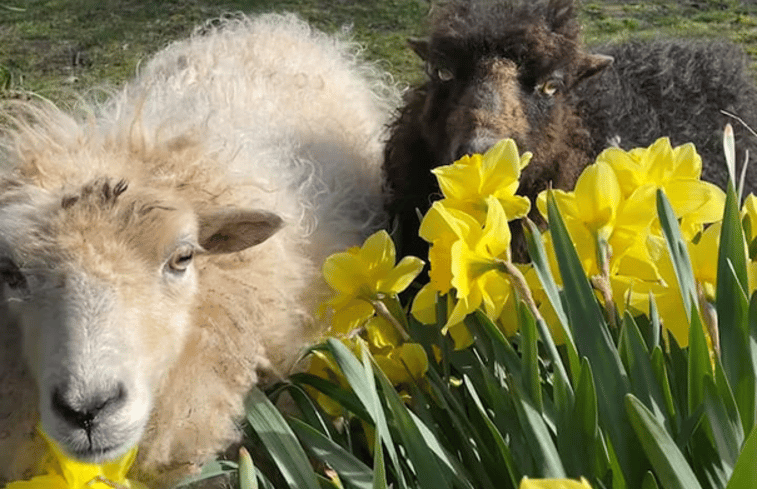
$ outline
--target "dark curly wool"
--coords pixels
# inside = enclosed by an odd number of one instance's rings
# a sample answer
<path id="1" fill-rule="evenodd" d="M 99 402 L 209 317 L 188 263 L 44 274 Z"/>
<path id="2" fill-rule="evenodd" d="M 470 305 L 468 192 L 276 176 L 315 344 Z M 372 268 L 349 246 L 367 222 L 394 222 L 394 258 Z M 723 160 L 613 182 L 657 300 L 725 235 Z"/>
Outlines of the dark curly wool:
<path id="1" fill-rule="evenodd" d="M 433 201 L 441 197 L 431 168 L 451 163 L 466 153 L 483 152 L 501 138 L 513 137 L 521 151 L 531 151 L 534 157 L 522 174 L 519 193 L 533 199 L 550 184 L 555 188 L 572 189 L 581 170 L 614 140 L 626 148 L 649 144 L 661 136 L 670 136 L 674 145 L 694 141 L 703 156 L 705 178 L 724 186 L 726 176 L 720 140 L 725 119 L 720 109 L 732 111 L 757 128 L 757 115 L 750 102 L 756 100 L 754 85 L 748 74 L 743 53 L 737 47 L 721 42 L 667 41 L 633 42 L 588 53 L 581 44 L 573 0 L 524 1 L 452 0 L 432 19 L 430 38 L 410 44 L 426 63 L 427 81 L 406 94 L 406 102 L 393 124 L 385 152 L 384 172 L 387 184 L 387 210 L 397 219 L 400 254 L 427 255 L 428 245 L 417 236 L 419 221 L 417 209 L 423 214 Z M 527 258 L 519 224 L 513 230 L 515 258 Z M 739 151 L 749 148 L 750 139 L 737 130 Z M 757 189 L 753 171 L 746 188 Z M 530 216 L 539 221 L 534 208 Z"/>
<path id="2" fill-rule="evenodd" d="M 728 177 L 722 145 L 722 130 L 726 123 L 732 123 L 736 137 L 737 159 L 740 167 L 744 162 L 744 150 L 749 150 L 751 163 L 748 168 L 745 187 L 747 192 L 757 191 L 757 169 L 753 167 L 757 152 L 756 139 L 737 121 L 722 114 L 722 109 L 738 116 L 752 128 L 757 130 L 757 90 L 748 68 L 746 54 L 738 47 L 725 41 L 661 40 L 633 41 L 619 45 L 599 47 L 597 51 L 614 57 L 613 65 L 581 86 L 578 91 L 578 110 L 594 141 L 593 153 L 599 153 L 614 139 L 624 149 L 649 145 L 661 136 L 669 136 L 674 146 L 690 142 L 694 143 L 703 160 L 703 178 L 725 188 Z"/>

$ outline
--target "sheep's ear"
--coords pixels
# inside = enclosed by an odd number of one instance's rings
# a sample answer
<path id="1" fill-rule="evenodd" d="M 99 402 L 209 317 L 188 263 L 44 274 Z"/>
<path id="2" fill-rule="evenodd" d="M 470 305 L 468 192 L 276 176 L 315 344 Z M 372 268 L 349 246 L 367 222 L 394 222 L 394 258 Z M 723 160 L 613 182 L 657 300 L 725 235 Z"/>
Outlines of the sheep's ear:
<path id="1" fill-rule="evenodd" d="M 429 57 L 430 46 L 428 41 L 424 39 L 416 38 L 409 38 L 407 41 L 409 47 L 424 61 L 428 61 Z"/>
<path id="2" fill-rule="evenodd" d="M 199 243 L 208 253 L 215 254 L 237 252 L 262 243 L 278 231 L 283 226 L 283 221 L 278 215 L 266 211 L 250 209 L 229 208 L 218 210 L 199 216 Z"/>
<path id="3" fill-rule="evenodd" d="M 553 32 L 561 32 L 565 31 L 573 37 L 578 33 L 575 25 L 575 9 L 574 0 L 549 0 L 547 7 L 547 22 Z"/>
<path id="4" fill-rule="evenodd" d="M 586 79 L 600 72 L 611 65 L 615 59 L 611 56 L 599 54 L 585 54 L 579 58 L 575 64 L 577 67 L 573 86 Z"/>

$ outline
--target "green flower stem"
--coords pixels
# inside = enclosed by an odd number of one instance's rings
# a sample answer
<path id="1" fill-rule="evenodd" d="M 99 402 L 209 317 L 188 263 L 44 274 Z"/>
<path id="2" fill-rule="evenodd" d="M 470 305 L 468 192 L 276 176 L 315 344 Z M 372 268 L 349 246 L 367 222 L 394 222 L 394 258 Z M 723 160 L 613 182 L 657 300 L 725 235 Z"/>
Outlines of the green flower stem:
<path id="1" fill-rule="evenodd" d="M 400 335 L 404 342 L 411 342 L 411 338 L 403 326 L 399 321 L 389 310 L 385 303 L 379 299 L 373 299 L 369 301 L 374 308 L 377 315 L 383 318 L 393 325 L 394 327 Z"/>
<path id="2" fill-rule="evenodd" d="M 536 320 L 544 320 L 539 311 L 536 303 L 534 300 L 525 278 L 521 272 L 511 261 L 503 260 L 497 260 L 497 269 L 501 272 L 506 273 L 510 278 L 511 283 L 519 297 L 527 306 Z"/>
<path id="3" fill-rule="evenodd" d="M 706 298 L 703 288 L 699 282 L 697 282 L 697 292 L 700 311 L 709 336 L 714 354 L 720 359 L 720 352 L 719 333 L 717 313 L 713 305 Z"/>
<path id="4" fill-rule="evenodd" d="M 611 285 L 610 284 L 610 264 L 611 250 L 609 245 L 606 240 L 601 239 L 598 235 L 595 235 L 596 239 L 597 259 L 598 266 L 601 274 L 593 276 L 590 280 L 592 285 L 602 296 L 608 317 L 608 323 L 612 328 L 617 329 L 617 314 Z"/>

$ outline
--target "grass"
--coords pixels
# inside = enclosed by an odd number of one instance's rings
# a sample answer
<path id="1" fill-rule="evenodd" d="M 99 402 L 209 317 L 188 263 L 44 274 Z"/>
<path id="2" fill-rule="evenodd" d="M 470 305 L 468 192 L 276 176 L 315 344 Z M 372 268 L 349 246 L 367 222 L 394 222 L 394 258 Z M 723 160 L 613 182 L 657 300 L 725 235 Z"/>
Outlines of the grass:
<path id="1" fill-rule="evenodd" d="M 431 0 L 286 0 L 223 0 L 219 1 L 185 0 L 142 1 L 138 0 L 0 0 L 0 96 L 13 96 L 16 90 L 31 90 L 58 102 L 71 101 L 76 93 L 99 87 L 117 87 L 132 75 L 140 63 L 169 42 L 187 36 L 197 24 L 227 12 L 295 11 L 317 27 L 331 32 L 349 29 L 355 39 L 364 46 L 366 56 L 377 62 L 403 84 L 416 82 L 422 74 L 418 61 L 406 46 L 406 38 L 423 35 L 425 19 L 432 5 Z M 757 4 L 735 0 L 655 0 L 642 2 L 630 0 L 586 1 L 579 7 L 586 40 L 589 45 L 636 36 L 647 37 L 661 35 L 710 37 L 726 37 L 742 45 L 757 60 Z"/>

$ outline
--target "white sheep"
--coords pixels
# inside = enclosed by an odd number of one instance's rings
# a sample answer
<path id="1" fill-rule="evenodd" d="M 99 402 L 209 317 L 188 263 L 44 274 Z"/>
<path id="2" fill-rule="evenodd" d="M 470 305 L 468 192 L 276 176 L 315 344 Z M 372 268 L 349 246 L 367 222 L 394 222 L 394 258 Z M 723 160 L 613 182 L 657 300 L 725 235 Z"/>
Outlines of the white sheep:
<path id="1" fill-rule="evenodd" d="M 0 482 L 28 477 L 42 446 L 33 429 L 40 418 L 45 431 L 72 455 L 95 463 L 122 454 L 137 443 L 140 453 L 130 476 L 161 487 L 197 470 L 216 453 L 238 440 L 243 397 L 252 385 L 288 372 L 302 347 L 317 328 L 312 312 L 325 290 L 319 265 L 329 253 L 355 244 L 383 224 L 380 166 L 385 119 L 398 100 L 394 90 L 379 71 L 360 61 L 355 45 L 315 31 L 293 15 L 270 14 L 252 18 L 240 16 L 209 24 L 184 41 L 172 44 L 148 62 L 136 79 L 101 108 L 77 119 L 46 103 L 7 103 L 0 116 L 0 307 Z"/>

